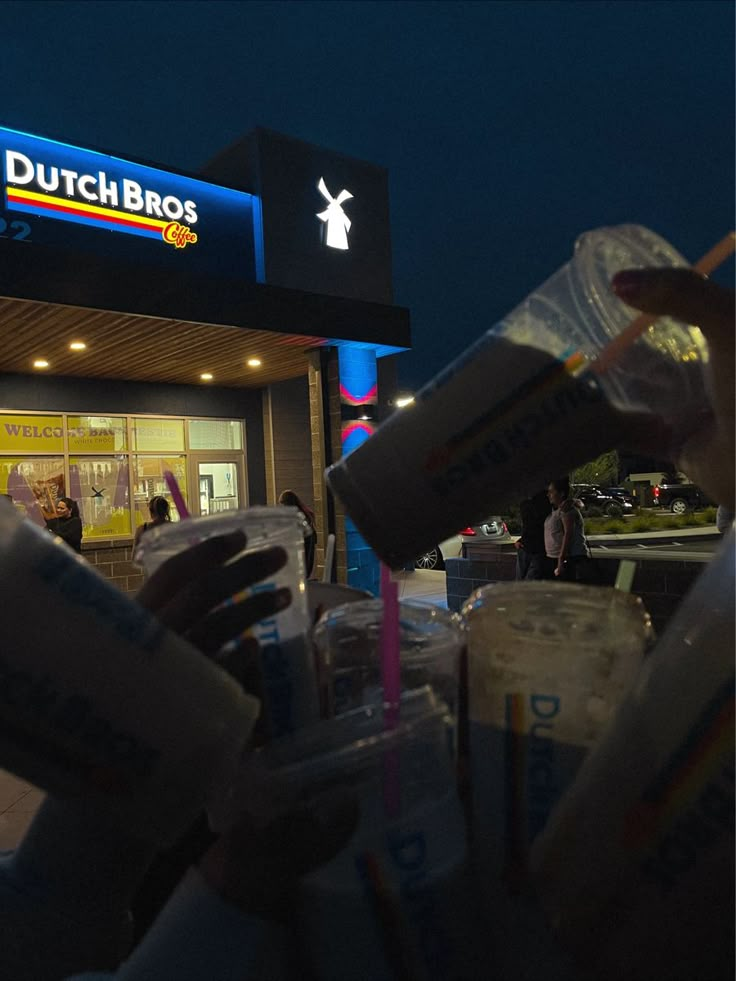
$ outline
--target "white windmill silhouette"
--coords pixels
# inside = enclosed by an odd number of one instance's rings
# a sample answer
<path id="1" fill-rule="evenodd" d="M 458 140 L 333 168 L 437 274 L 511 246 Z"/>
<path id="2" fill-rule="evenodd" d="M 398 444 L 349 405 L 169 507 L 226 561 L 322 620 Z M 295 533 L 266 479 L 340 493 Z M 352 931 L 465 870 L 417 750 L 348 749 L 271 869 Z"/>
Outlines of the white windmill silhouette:
<path id="1" fill-rule="evenodd" d="M 318 183 L 318 189 L 328 203 L 328 207 L 322 212 L 315 215 L 326 224 L 326 237 L 325 244 L 329 247 L 344 250 L 349 248 L 347 235 L 352 223 L 343 210 L 342 203 L 354 196 L 347 190 L 343 188 L 334 199 L 327 188 L 322 176 Z"/>

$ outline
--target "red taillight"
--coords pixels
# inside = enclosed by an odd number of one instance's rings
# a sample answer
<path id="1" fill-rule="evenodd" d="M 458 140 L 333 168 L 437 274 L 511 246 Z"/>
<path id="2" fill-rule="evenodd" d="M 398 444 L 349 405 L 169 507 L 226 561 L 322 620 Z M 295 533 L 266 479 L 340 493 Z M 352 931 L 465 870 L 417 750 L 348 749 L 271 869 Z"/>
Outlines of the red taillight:
<path id="1" fill-rule="evenodd" d="M 505 522 L 502 522 L 502 526 L 504 534 L 508 534 L 508 530 L 507 526 Z"/>
<path id="2" fill-rule="evenodd" d="M 475 530 L 469 526 L 458 533 L 462 536 L 475 536 L 476 534 Z"/>
<path id="3" fill-rule="evenodd" d="M 653 491 L 653 497 L 658 498 L 660 494 L 660 490 L 659 486 L 654 486 Z"/>

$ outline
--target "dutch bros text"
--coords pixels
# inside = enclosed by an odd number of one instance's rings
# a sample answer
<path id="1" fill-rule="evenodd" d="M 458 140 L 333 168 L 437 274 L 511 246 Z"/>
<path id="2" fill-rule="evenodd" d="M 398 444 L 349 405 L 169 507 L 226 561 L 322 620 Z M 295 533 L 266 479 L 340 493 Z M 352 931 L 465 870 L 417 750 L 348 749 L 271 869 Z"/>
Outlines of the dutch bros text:
<path id="1" fill-rule="evenodd" d="M 162 239 L 178 249 L 197 242 L 197 235 L 187 226 L 196 224 L 198 218 L 196 201 L 179 199 L 176 195 L 164 195 L 131 179 L 111 179 L 106 172 L 84 173 L 35 160 L 16 150 L 6 149 L 4 163 L 8 209 L 41 213 L 46 217 L 73 221 L 82 218 L 112 230 Z"/>

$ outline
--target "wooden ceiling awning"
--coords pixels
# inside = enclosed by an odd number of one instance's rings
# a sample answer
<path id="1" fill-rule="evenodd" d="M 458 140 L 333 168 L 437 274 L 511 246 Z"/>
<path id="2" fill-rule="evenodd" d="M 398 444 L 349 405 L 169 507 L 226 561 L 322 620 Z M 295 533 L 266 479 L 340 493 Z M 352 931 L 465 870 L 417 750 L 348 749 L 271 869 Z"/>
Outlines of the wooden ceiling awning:
<path id="1" fill-rule="evenodd" d="M 261 387 L 307 373 L 307 350 L 325 344 L 324 338 L 171 320 L 10 298 L 0 298 L 0 370 L 15 373 L 30 373 L 35 358 L 44 358 L 50 362 L 46 374 L 188 384 L 199 383 L 202 372 L 213 373 L 212 384 L 237 387 Z M 82 340 L 88 347 L 82 352 L 70 351 L 69 343 Z M 249 367 L 246 362 L 251 358 L 260 358 L 261 367 Z"/>
<path id="2" fill-rule="evenodd" d="M 215 386 L 260 387 L 307 373 L 306 351 L 327 343 L 355 343 L 373 345 L 383 353 L 407 349 L 410 343 L 409 314 L 404 308 L 241 281 L 179 275 L 161 268 L 110 261 L 103 256 L 66 252 L 41 246 L 0 241 L 0 372 L 30 373 L 35 357 L 49 360 L 51 374 L 188 384 L 199 382 L 201 373 L 211 372 Z M 88 344 L 85 352 L 72 352 L 67 345 L 78 339 Z M 263 362 L 259 369 L 248 368 L 246 361 L 255 356 Z"/>

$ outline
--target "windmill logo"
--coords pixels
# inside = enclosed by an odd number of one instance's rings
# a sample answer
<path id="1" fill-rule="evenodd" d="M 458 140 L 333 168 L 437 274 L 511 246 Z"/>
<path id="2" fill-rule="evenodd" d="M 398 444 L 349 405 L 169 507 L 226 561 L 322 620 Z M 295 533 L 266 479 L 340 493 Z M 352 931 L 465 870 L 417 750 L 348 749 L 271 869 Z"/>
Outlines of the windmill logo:
<path id="1" fill-rule="evenodd" d="M 342 203 L 354 197 L 348 190 L 342 189 L 334 199 L 328 190 L 323 178 L 321 177 L 318 183 L 318 189 L 328 204 L 327 208 L 316 215 L 325 225 L 326 234 L 325 243 L 328 247 L 343 250 L 348 250 L 348 233 L 352 223 L 343 210 Z"/>

